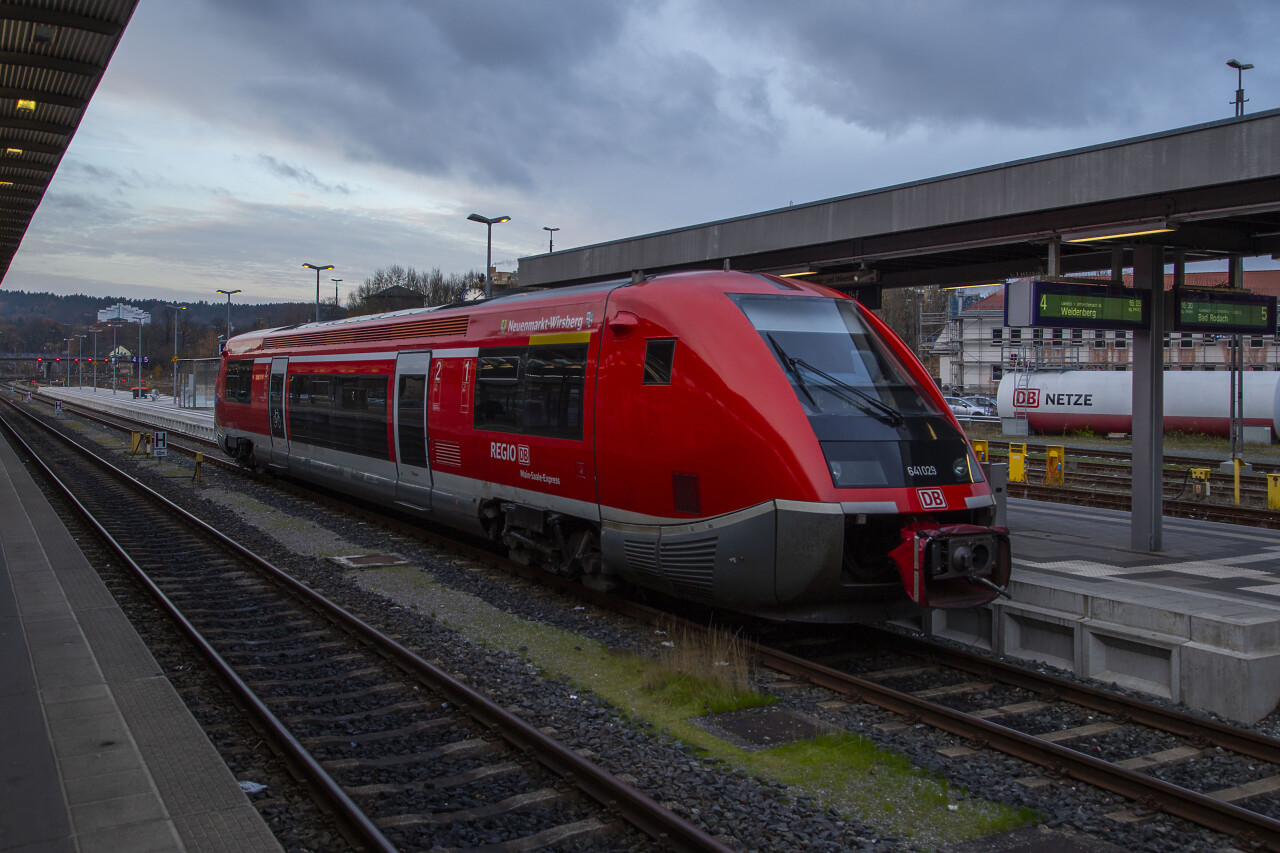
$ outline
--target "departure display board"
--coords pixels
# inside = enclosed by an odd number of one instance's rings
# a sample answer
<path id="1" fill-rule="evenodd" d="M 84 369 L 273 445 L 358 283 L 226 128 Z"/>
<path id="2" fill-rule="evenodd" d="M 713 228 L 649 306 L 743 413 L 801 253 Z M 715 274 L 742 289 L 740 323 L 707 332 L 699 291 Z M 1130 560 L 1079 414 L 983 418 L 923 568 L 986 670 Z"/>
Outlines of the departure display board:
<path id="1" fill-rule="evenodd" d="M 1050 281 L 1031 280 L 1012 283 L 1006 286 L 1005 324 L 1011 326 L 1102 329 L 1107 330 L 1142 330 L 1150 327 L 1151 296 L 1149 291 L 1117 287 Z"/>
<path id="2" fill-rule="evenodd" d="M 1276 316 L 1277 298 L 1238 290 L 1215 289 L 1211 290 L 1197 290 L 1179 289 L 1174 295 L 1173 329 L 1180 331 L 1226 334 L 1277 334 Z"/>

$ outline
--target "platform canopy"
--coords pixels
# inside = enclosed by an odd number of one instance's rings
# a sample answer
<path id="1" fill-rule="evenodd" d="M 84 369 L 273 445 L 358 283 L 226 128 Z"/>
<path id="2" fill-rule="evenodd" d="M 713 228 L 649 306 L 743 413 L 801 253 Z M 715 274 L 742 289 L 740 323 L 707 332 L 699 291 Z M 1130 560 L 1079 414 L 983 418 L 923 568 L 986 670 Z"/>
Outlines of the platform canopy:
<path id="1" fill-rule="evenodd" d="M 75 132 L 128 23 L 138 0 L 27 0 L 23 2 L 0 2 L 0 282 L 6 273 L 35 212 Z"/>
<path id="2" fill-rule="evenodd" d="M 630 274 L 706 268 L 813 274 L 811 279 L 838 287 L 873 283 L 885 287 L 980 284 L 1047 273 L 1068 274 L 1132 266 L 1132 248 L 1147 243 L 1182 252 L 1186 261 L 1280 254 L 1280 109 L 1260 113 L 712 222 L 519 259 L 519 281 L 523 287 L 591 282 Z"/>

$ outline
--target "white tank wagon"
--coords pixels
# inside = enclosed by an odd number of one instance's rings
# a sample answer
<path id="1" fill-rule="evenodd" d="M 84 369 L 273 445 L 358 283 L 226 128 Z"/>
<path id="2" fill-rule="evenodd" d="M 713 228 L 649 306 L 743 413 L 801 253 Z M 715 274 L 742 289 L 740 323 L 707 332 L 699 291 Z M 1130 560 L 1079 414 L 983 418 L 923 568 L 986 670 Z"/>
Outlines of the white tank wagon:
<path id="1" fill-rule="evenodd" d="M 1026 417 L 1031 431 L 1048 434 L 1090 430 L 1095 433 L 1132 432 L 1132 373 L 1121 371 L 1096 371 L 1074 370 L 1008 374 L 1001 380 L 997 394 L 997 408 L 1000 418 Z M 1205 372 L 1173 371 L 1164 373 L 1164 431 L 1224 435 L 1229 435 L 1230 373 L 1225 371 Z M 1280 433 L 1280 372 L 1247 371 L 1243 374 L 1245 427 L 1266 427 L 1274 437 Z"/>

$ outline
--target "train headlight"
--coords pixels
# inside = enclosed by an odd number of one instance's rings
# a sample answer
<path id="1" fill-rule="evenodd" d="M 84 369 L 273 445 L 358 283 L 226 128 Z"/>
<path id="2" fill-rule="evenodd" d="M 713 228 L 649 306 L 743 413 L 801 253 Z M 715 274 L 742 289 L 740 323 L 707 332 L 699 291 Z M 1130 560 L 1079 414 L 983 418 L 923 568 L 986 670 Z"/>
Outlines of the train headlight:
<path id="1" fill-rule="evenodd" d="M 972 482 L 972 477 L 969 469 L 968 460 L 964 457 L 959 457 L 953 463 L 952 468 L 953 472 L 958 479 L 966 479 Z"/>
<path id="2" fill-rule="evenodd" d="M 836 461 L 829 461 L 829 467 L 833 480 L 837 484 L 841 482 L 842 466 L 840 462 Z"/>

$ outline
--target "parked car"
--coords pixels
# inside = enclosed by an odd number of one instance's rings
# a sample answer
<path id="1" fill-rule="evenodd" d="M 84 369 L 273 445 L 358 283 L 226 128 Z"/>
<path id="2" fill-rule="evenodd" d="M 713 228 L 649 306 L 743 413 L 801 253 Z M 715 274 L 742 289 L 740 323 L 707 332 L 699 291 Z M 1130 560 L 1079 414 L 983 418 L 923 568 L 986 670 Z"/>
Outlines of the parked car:
<path id="1" fill-rule="evenodd" d="M 963 398 L 963 399 L 970 404 L 981 407 L 986 415 L 993 416 L 997 414 L 997 405 L 995 400 L 989 397 L 983 396 L 972 396 Z"/>
<path id="2" fill-rule="evenodd" d="M 984 408 L 974 404 L 964 399 L 956 397 L 944 397 L 954 414 L 960 417 L 985 416 L 986 412 Z"/>

